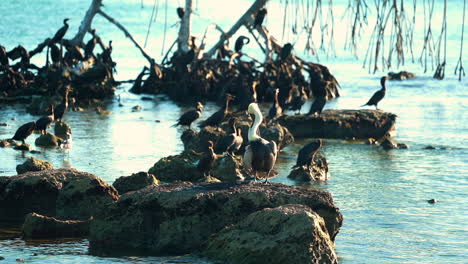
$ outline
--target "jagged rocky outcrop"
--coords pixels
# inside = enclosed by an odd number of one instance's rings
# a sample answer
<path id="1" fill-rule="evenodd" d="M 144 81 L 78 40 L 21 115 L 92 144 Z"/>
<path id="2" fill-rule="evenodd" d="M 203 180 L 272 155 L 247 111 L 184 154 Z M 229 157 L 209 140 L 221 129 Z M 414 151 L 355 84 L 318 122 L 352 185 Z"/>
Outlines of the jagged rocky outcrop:
<path id="1" fill-rule="evenodd" d="M 32 157 L 29 157 L 23 164 L 17 165 L 16 170 L 18 174 L 20 174 L 31 171 L 40 171 L 53 169 L 53 165 L 49 162 L 45 161 Z"/>
<path id="2" fill-rule="evenodd" d="M 152 174 L 150 174 L 146 172 L 139 172 L 133 174 L 129 176 L 124 176 L 117 178 L 113 184 L 115 188 L 119 193 L 120 194 L 124 194 L 124 193 L 141 189 L 151 185 L 155 185 L 159 184 L 159 180 Z"/>
<path id="3" fill-rule="evenodd" d="M 72 237 L 86 237 L 89 232 L 89 225 L 92 220 L 91 218 L 87 220 L 59 220 L 53 217 L 49 217 L 34 213 L 30 213 L 26 215 L 25 220 L 22 226 L 22 234 L 25 239 L 55 238 Z"/>
<path id="4" fill-rule="evenodd" d="M 316 189 L 302 189 L 281 184 L 204 183 L 195 185 L 185 184 L 150 186 L 143 189 L 125 194 L 116 202 L 106 207 L 96 215 L 90 229 L 90 253 L 99 255 L 143 253 L 147 255 L 165 255 L 170 254 L 177 255 L 196 252 L 204 249 L 211 236 L 219 232 L 228 226 L 237 224 L 250 215 L 266 208 L 274 208 L 282 205 L 293 204 L 300 204 L 308 208 L 305 212 L 313 211 L 317 214 L 317 218 L 323 219 L 324 230 L 333 242 L 342 224 L 343 217 L 338 208 L 334 205 L 331 194 L 327 191 Z"/>
<path id="5" fill-rule="evenodd" d="M 278 119 L 279 123 L 288 128 L 291 133 L 296 137 L 301 138 L 323 138 L 346 139 L 366 139 L 370 138 L 379 139 L 388 134 L 392 134 L 395 129 L 396 115 L 391 113 L 385 112 L 378 110 L 324 110 L 319 116 L 303 115 L 283 116 Z"/>
<path id="6" fill-rule="evenodd" d="M 313 164 L 308 168 L 305 166 L 299 167 L 292 169 L 288 177 L 294 180 L 299 181 L 326 181 L 329 177 L 328 163 L 324 154 L 320 152 L 314 156 Z"/>
<path id="7" fill-rule="evenodd" d="M 24 173 L 16 176 L 4 177 L 0 177 L 0 221 L 9 221 L 22 223 L 25 215 L 32 212 L 61 219 L 66 219 L 85 220 L 102 210 L 110 203 L 118 199 L 117 191 L 111 186 L 95 175 L 73 169 L 55 169 L 51 170 Z"/>
<path id="8" fill-rule="evenodd" d="M 220 260 L 224 263 L 254 264 L 293 263 L 338 263 L 333 243 L 329 236 L 324 220 L 307 206 L 295 204 L 288 204 L 273 208 L 266 208 L 251 214 L 241 221 L 222 230 L 211 237 L 206 248 L 203 252 L 204 256 Z"/>

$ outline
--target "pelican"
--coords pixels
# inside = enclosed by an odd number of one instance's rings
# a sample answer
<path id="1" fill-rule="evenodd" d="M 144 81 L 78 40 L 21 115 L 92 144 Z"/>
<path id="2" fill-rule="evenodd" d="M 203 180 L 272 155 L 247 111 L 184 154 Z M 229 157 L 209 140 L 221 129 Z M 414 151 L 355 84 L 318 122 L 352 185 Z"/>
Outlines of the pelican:
<path id="1" fill-rule="evenodd" d="M 248 114 L 254 114 L 255 117 L 252 125 L 248 131 L 248 139 L 250 144 L 246 148 L 244 155 L 244 165 L 247 170 L 252 171 L 255 182 L 257 179 L 257 172 L 266 172 L 265 183 L 268 183 L 268 178 L 270 173 L 273 168 L 276 161 L 278 151 L 276 142 L 272 141 L 267 141 L 257 134 L 259 127 L 263 120 L 262 114 L 257 103 L 251 103 L 248 108 Z"/>

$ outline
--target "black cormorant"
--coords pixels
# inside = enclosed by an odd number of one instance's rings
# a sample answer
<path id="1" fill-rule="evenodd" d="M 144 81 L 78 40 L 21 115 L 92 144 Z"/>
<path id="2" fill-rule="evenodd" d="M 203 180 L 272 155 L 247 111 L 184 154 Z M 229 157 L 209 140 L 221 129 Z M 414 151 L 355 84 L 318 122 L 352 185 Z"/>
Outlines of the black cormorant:
<path id="1" fill-rule="evenodd" d="M 184 8 L 180 7 L 179 7 L 176 9 L 178 17 L 182 20 L 185 14 L 185 12 Z"/>
<path id="2" fill-rule="evenodd" d="M 297 159 L 296 165 L 293 166 L 292 169 L 295 169 L 299 167 L 306 166 L 308 170 L 309 169 L 313 162 L 313 160 L 316 154 L 321 147 L 322 145 L 322 141 L 323 140 L 319 139 L 315 141 L 310 143 L 309 143 L 302 148 L 300 150 L 298 154 Z"/>
<path id="3" fill-rule="evenodd" d="M 22 142 L 24 145 L 25 143 L 25 139 L 31 135 L 36 128 L 36 123 L 34 121 L 24 124 L 18 128 L 15 134 L 12 139 L 13 140 L 23 141 Z"/>
<path id="4" fill-rule="evenodd" d="M 267 13 L 267 9 L 263 8 L 257 12 L 257 13 L 254 20 L 253 28 L 256 28 L 257 26 L 261 26 Z"/>
<path id="5" fill-rule="evenodd" d="M 281 106 L 280 105 L 278 100 L 279 90 L 280 89 L 276 88 L 275 91 L 274 101 L 273 104 L 269 110 L 268 119 L 269 117 L 269 122 L 270 122 L 281 116 L 283 111 Z"/>
<path id="6" fill-rule="evenodd" d="M 54 106 L 52 105 L 50 105 L 47 110 L 50 114 L 47 116 L 42 117 L 37 120 L 36 123 L 36 130 L 40 132 L 41 134 L 41 135 L 46 133 L 46 130 L 54 120 Z"/>
<path id="7" fill-rule="evenodd" d="M 362 105 L 363 106 L 370 105 L 368 106 L 374 105 L 378 110 L 377 105 L 384 97 L 386 93 L 386 87 L 385 83 L 388 78 L 387 76 L 383 76 L 385 77 L 381 77 L 380 81 L 381 85 L 382 88 L 378 91 L 374 93 L 374 94 L 369 100 L 366 104 Z"/>
<path id="8" fill-rule="evenodd" d="M 4 47 L 0 45 L 0 64 L 3 66 L 8 66 L 9 64 L 9 62 L 7 54 L 5 47 Z"/>
<path id="9" fill-rule="evenodd" d="M 283 61 L 287 59 L 290 55 L 293 47 L 291 43 L 286 43 L 281 49 L 280 53 L 280 57 L 281 61 Z"/>
<path id="10" fill-rule="evenodd" d="M 251 40 L 247 37 L 242 35 L 240 36 L 236 39 L 235 46 L 235 52 L 241 52 L 242 49 L 244 45 L 248 44 L 250 41 Z M 244 40 L 247 40 L 245 43 Z"/>
<path id="11" fill-rule="evenodd" d="M 172 126 L 174 127 L 180 125 L 184 126 L 188 126 L 189 129 L 191 129 L 191 126 L 192 122 L 193 122 L 201 116 L 203 109 L 203 105 L 199 102 L 197 102 L 195 110 L 191 110 L 186 112 L 179 118 L 177 123 Z"/>
<path id="12" fill-rule="evenodd" d="M 207 150 L 199 161 L 197 165 L 197 169 L 201 172 L 202 172 L 204 177 L 207 178 L 210 176 L 210 172 L 214 165 L 217 159 L 217 157 L 213 149 L 213 142 L 208 140 L 207 145 Z"/>
<path id="13" fill-rule="evenodd" d="M 244 154 L 244 165 L 247 170 L 252 172 L 255 182 L 257 178 L 257 172 L 265 172 L 265 183 L 267 183 L 269 175 L 275 164 L 277 156 L 278 151 L 276 142 L 272 140 L 268 141 L 264 139 L 257 134 L 257 130 L 258 130 L 263 118 L 260 109 L 256 103 L 251 103 L 248 108 L 248 113 L 256 115 L 255 116 L 254 122 L 249 129 L 248 134 L 248 139 L 250 144 L 246 147 L 246 150 Z"/>
<path id="14" fill-rule="evenodd" d="M 56 43 L 61 41 L 66 33 L 69 27 L 68 23 L 66 22 L 70 19 L 66 18 L 63 22 L 64 25 L 57 31 L 51 41 L 52 43 Z"/>
<path id="15" fill-rule="evenodd" d="M 66 86 L 65 89 L 64 97 L 62 98 L 62 102 L 54 108 L 54 120 L 55 122 L 60 121 L 62 120 L 63 116 L 66 111 L 68 107 L 68 96 L 70 88 L 70 86 Z"/>
<path id="16" fill-rule="evenodd" d="M 223 154 L 225 151 L 229 155 L 233 156 L 235 152 L 237 152 L 240 148 L 242 146 L 243 140 L 241 133 L 241 129 L 236 127 L 236 122 L 238 121 L 234 118 L 229 119 L 229 124 L 233 131 L 233 133 L 227 135 L 219 139 L 216 143 L 215 148 L 214 146 L 215 153 L 219 154 Z"/>
<path id="17" fill-rule="evenodd" d="M 315 100 L 312 104 L 310 109 L 308 113 L 308 115 L 316 115 L 314 114 L 320 115 L 327 101 L 325 96 L 318 96 L 314 98 L 316 99 Z"/>
<path id="18" fill-rule="evenodd" d="M 229 110 L 229 102 L 235 97 L 231 96 L 233 95 L 227 94 L 225 103 L 223 107 L 201 123 L 199 126 L 201 128 L 208 126 L 212 126 L 217 127 L 222 123 L 230 111 Z"/>
<path id="19" fill-rule="evenodd" d="M 60 63 L 62 58 L 61 59 L 61 54 L 60 50 L 54 43 L 50 43 L 49 45 L 50 51 L 50 56 L 53 64 L 58 64 Z"/>
<path id="20" fill-rule="evenodd" d="M 96 30 L 94 29 L 91 30 L 92 37 L 86 44 L 84 49 L 85 53 L 85 57 L 86 59 L 92 57 L 94 57 L 93 51 L 97 42 L 97 39 L 95 35 Z"/>
<path id="21" fill-rule="evenodd" d="M 298 111 L 299 115 L 302 107 L 308 99 L 307 93 L 305 91 L 304 87 L 301 86 L 299 90 L 299 94 L 297 96 L 293 97 L 292 101 L 289 103 L 288 108 L 293 111 Z"/>

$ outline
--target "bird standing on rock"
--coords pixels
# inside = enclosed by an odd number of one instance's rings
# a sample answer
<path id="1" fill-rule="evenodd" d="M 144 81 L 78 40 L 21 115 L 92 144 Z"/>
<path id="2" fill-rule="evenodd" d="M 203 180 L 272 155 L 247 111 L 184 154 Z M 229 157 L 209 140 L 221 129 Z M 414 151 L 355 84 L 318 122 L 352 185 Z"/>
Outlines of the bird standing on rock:
<path id="1" fill-rule="evenodd" d="M 174 127 L 180 125 L 184 126 L 188 126 L 188 127 L 191 131 L 191 126 L 192 122 L 193 122 L 201 116 L 203 109 L 203 105 L 199 102 L 197 102 L 195 110 L 191 110 L 186 112 L 179 118 L 177 123 L 172 126 Z"/>
<path id="2" fill-rule="evenodd" d="M 49 115 L 39 118 L 36 122 L 36 130 L 40 132 L 42 134 L 40 135 L 46 134 L 47 131 L 46 130 L 54 120 L 54 107 L 53 105 L 49 105 L 48 109 L 47 107 L 47 112 L 49 112 Z"/>
<path id="3" fill-rule="evenodd" d="M 369 100 L 366 104 L 362 105 L 363 106 L 370 105 L 368 106 L 374 105 L 377 110 L 378 110 L 377 104 L 383 99 L 386 93 L 386 87 L 385 83 L 388 78 L 387 76 L 383 76 L 385 77 L 381 77 L 380 81 L 381 85 L 382 88 L 378 91 L 374 93 L 374 94 Z"/>
<path id="4" fill-rule="evenodd" d="M 25 124 L 24 124 L 18 128 L 13 137 L 12 140 L 15 140 L 22 141 L 23 144 L 25 144 L 25 139 L 31 135 L 36 128 L 36 123 L 33 121 Z"/>
<path id="5" fill-rule="evenodd" d="M 204 177 L 207 178 L 210 176 L 210 172 L 213 167 L 217 159 L 217 157 L 213 149 L 213 142 L 208 140 L 207 145 L 207 150 L 199 161 L 197 165 L 197 169 L 201 172 L 202 172 Z"/>
<path id="6" fill-rule="evenodd" d="M 279 90 L 280 89 L 276 88 L 275 91 L 274 101 L 273 104 L 269 110 L 268 119 L 269 117 L 269 123 L 281 116 L 283 111 L 281 106 L 280 105 L 278 100 Z"/>
<path id="7" fill-rule="evenodd" d="M 263 117 L 257 103 L 251 103 L 248 108 L 248 113 L 256 115 L 254 121 L 248 132 L 248 139 L 250 144 L 246 148 L 244 155 L 244 165 L 246 169 L 252 171 L 254 180 L 255 182 L 257 179 L 257 172 L 265 172 L 265 183 L 268 183 L 268 178 L 275 164 L 277 156 L 278 151 L 276 142 L 272 140 L 268 141 L 264 139 L 257 134 L 259 127 L 263 120 Z"/>
<path id="8" fill-rule="evenodd" d="M 214 148 L 216 154 L 221 154 L 227 151 L 227 155 L 234 156 L 234 153 L 238 151 L 242 145 L 243 141 L 243 139 L 241 133 L 241 129 L 236 127 L 236 122 L 238 121 L 234 118 L 230 118 L 229 123 L 230 127 L 232 127 L 233 133 L 230 134 L 223 137 L 218 140 Z"/>
<path id="9" fill-rule="evenodd" d="M 296 165 L 295 165 L 291 168 L 294 169 L 305 166 L 310 170 L 310 167 L 313 163 L 314 158 L 317 152 L 318 152 L 322 145 L 322 141 L 323 140 L 319 139 L 318 140 L 310 143 L 306 145 L 302 148 L 301 149 L 298 154 Z"/>

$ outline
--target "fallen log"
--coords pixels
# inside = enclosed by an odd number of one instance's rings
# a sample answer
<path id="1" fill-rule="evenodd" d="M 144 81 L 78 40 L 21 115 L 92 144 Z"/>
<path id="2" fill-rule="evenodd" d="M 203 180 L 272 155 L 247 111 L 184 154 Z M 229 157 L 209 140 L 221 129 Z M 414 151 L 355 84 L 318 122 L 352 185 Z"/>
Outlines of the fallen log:
<path id="1" fill-rule="evenodd" d="M 392 135 L 392 133 L 395 129 L 396 115 L 391 113 L 375 110 L 324 110 L 320 116 L 301 115 L 287 116 L 283 116 L 278 119 L 279 123 L 287 128 L 292 133 L 294 137 L 301 138 L 321 138 L 344 139 L 366 139 L 370 138 L 379 139 L 388 134 Z"/>

